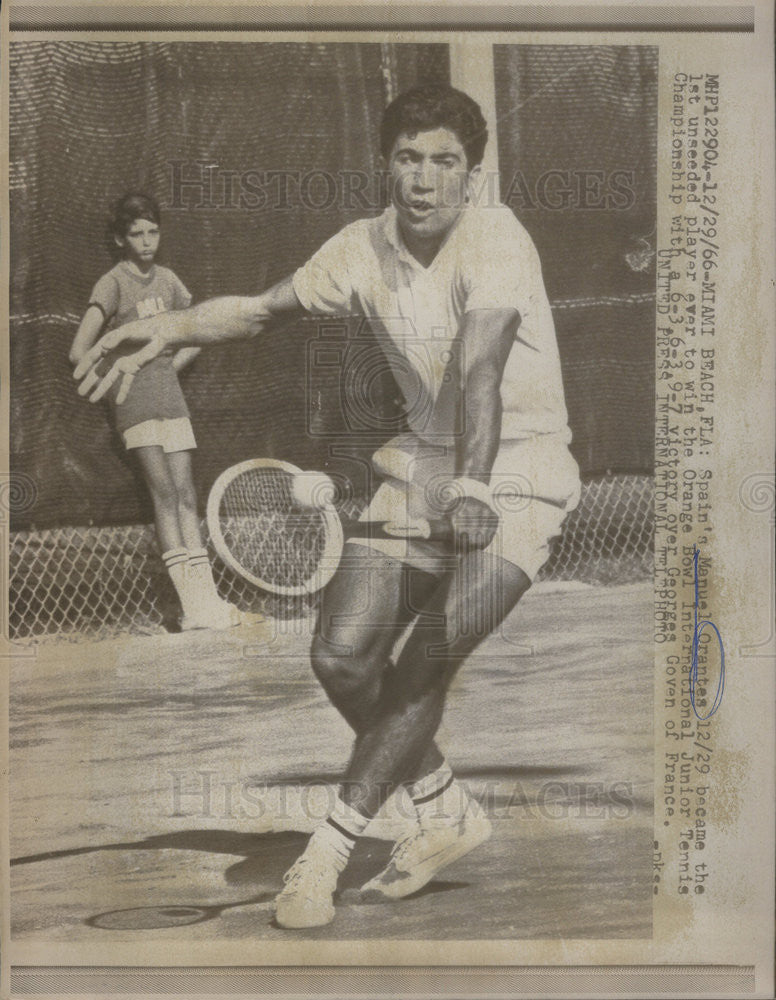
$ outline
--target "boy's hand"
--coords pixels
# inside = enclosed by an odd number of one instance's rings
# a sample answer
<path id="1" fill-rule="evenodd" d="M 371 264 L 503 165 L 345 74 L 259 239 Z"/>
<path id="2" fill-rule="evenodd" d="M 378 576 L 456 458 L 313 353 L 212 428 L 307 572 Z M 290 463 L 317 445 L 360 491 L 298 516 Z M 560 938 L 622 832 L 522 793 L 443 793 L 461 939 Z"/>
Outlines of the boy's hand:
<path id="1" fill-rule="evenodd" d="M 81 396 L 88 395 L 90 402 L 98 402 L 117 381 L 121 380 L 116 401 L 117 405 L 125 401 L 133 380 L 141 368 L 155 358 L 161 355 L 168 345 L 160 333 L 147 338 L 147 343 L 136 352 L 117 359 L 107 373 L 101 374 L 98 370 L 98 365 L 108 353 L 124 342 L 139 339 L 135 331 L 130 330 L 133 323 L 104 335 L 83 357 L 74 371 L 74 378 L 81 381 L 78 391 Z"/>

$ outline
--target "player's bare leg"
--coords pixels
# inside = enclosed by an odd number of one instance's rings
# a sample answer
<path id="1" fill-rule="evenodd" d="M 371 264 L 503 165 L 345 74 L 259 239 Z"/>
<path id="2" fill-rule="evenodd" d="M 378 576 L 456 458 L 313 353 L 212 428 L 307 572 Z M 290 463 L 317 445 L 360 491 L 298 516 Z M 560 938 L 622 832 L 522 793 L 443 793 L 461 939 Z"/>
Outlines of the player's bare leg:
<path id="1" fill-rule="evenodd" d="M 348 545 L 339 571 L 324 595 L 312 656 L 313 667 L 332 702 L 359 735 L 368 728 L 382 691 L 384 675 L 395 670 L 389 659 L 394 645 L 438 582 L 431 575 L 412 573 L 400 563 L 359 545 Z M 284 888 L 276 899 L 276 920 L 281 926 L 297 928 L 327 924 L 334 914 L 333 894 L 357 837 L 364 831 L 370 817 L 352 808 L 339 796 L 328 819 L 315 830 L 304 852 L 284 877 Z M 428 772 L 439 767 L 443 758 L 432 741 L 418 766 Z M 414 585 L 411 597 L 407 588 L 411 581 Z M 416 823 L 411 816 L 413 831 Z"/>
<path id="2" fill-rule="evenodd" d="M 380 696 L 368 729 L 358 737 L 346 778 L 352 788 L 346 800 L 367 815 L 374 815 L 392 785 L 408 780 L 432 742 L 440 721 L 449 684 L 463 661 L 503 620 L 531 584 L 527 576 L 515 565 L 487 553 L 473 552 L 461 558 L 458 569 L 438 584 L 425 609 L 439 618 L 439 624 L 417 624 L 406 642 L 394 670 L 385 676 Z M 354 798 L 360 794 L 364 797 L 358 803 Z"/>
<path id="3" fill-rule="evenodd" d="M 356 794 L 365 789 L 369 797 L 358 808 L 370 813 L 379 807 L 385 789 L 404 779 L 435 732 L 441 719 L 447 689 L 457 669 L 486 636 L 492 632 L 515 605 L 531 583 L 525 574 L 512 564 L 483 553 L 473 553 L 463 559 L 452 579 L 441 585 L 431 599 L 428 610 L 444 610 L 444 625 L 426 630 L 416 627 L 402 651 L 391 685 L 386 687 L 372 729 L 357 743 L 348 773 L 349 787 Z M 409 792 L 417 810 L 419 826 L 397 842 L 388 866 L 362 888 L 365 895 L 396 899 L 417 891 L 441 870 L 487 839 L 492 831 L 489 820 L 456 782 L 445 764 L 434 773 L 409 785 Z"/>
<path id="4" fill-rule="evenodd" d="M 463 559 L 458 572 L 442 582 L 431 577 L 423 582 L 422 604 L 406 600 L 406 566 L 369 555 L 351 560 L 327 594 L 313 656 L 316 671 L 330 696 L 357 731 L 353 758 L 333 813 L 313 835 L 306 851 L 286 876 L 286 887 L 277 898 L 277 921 L 287 927 L 313 926 L 330 921 L 334 913 L 332 897 L 353 845 L 385 798 L 397 785 L 428 774 L 433 783 L 446 766 L 432 739 L 439 723 L 447 687 L 461 662 L 513 607 L 530 582 L 515 566 L 478 553 Z M 488 837 L 491 824 L 470 814 L 468 796 L 448 776 L 438 791 L 449 796 L 445 802 L 437 793 L 419 795 L 418 820 L 398 843 L 388 869 L 370 883 L 369 889 L 397 897 L 421 887 L 439 870 Z M 395 667 L 387 667 L 387 654 L 419 607 L 432 614 L 416 625 Z M 443 806 L 442 825 L 423 822 L 425 816 L 437 814 Z M 457 803 L 451 815 L 444 814 L 452 797 Z M 484 629 L 481 624 L 484 608 L 490 608 Z M 417 676 L 408 685 L 407 676 L 417 671 Z"/>
<path id="5" fill-rule="evenodd" d="M 439 584 L 438 577 L 411 567 L 359 544 L 349 544 L 338 571 L 323 595 L 317 628 L 311 651 L 313 669 L 332 703 L 354 730 L 358 739 L 370 726 L 387 676 L 397 669 L 391 658 L 394 647 L 408 626 L 422 611 Z M 411 778 L 429 773 L 440 766 L 444 757 L 432 741 Z"/>

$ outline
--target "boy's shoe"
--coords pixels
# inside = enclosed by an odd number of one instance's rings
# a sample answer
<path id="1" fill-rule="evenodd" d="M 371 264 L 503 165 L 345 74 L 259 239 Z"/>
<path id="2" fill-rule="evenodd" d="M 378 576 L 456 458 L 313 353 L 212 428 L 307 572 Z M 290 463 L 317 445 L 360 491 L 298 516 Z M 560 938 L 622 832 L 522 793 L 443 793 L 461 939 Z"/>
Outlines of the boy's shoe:
<path id="1" fill-rule="evenodd" d="M 184 615 L 181 621 L 181 631 L 196 629 L 224 630 L 240 625 L 263 620 L 263 616 L 244 613 L 234 605 L 219 598 L 219 599 L 198 608 L 196 614 Z"/>
<path id="2" fill-rule="evenodd" d="M 210 628 L 223 630 L 243 624 L 249 619 L 237 606 L 219 598 L 210 605 L 208 613 L 211 620 Z"/>
<path id="3" fill-rule="evenodd" d="M 461 815 L 453 821 L 420 815 L 418 825 L 396 843 L 387 867 L 362 887 L 360 896 L 367 900 L 399 899 L 416 892 L 430 882 L 437 873 L 488 839 L 492 832 L 491 822 L 483 815 L 476 813 L 468 802 Z"/>

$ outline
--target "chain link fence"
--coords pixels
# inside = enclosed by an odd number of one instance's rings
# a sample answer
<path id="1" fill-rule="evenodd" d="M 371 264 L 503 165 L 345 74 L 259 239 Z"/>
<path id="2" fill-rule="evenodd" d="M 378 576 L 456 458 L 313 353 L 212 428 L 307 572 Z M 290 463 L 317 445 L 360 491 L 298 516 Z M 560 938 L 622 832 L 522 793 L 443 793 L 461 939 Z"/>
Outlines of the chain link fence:
<path id="1" fill-rule="evenodd" d="M 9 630 L 12 641 L 59 637 L 74 639 L 107 637 L 121 632 L 140 633 L 177 628 L 178 603 L 159 556 L 152 525 L 107 527 L 72 527 L 13 533 L 10 538 L 10 589 Z M 651 476 L 613 475 L 584 482 L 580 505 L 569 517 L 548 561 L 537 579 L 545 581 L 573 580 L 596 585 L 615 585 L 651 577 L 654 524 L 653 504 L 654 484 Z M 292 599 L 264 593 L 235 575 L 211 552 L 219 592 L 244 610 L 259 611 L 278 619 L 297 618 L 310 613 L 316 602 L 315 596 Z"/>

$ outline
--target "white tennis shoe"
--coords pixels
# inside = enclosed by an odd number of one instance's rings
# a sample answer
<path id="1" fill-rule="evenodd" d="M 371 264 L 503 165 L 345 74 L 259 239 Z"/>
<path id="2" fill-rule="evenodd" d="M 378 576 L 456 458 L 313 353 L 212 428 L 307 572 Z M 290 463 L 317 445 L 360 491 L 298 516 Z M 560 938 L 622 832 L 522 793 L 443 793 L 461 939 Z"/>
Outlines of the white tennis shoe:
<path id="1" fill-rule="evenodd" d="M 185 614 L 181 620 L 181 630 L 203 629 L 222 630 L 249 623 L 253 620 L 261 620 L 261 616 L 252 616 L 243 612 L 236 606 L 219 598 L 199 606 L 195 614 Z"/>
<path id="2" fill-rule="evenodd" d="M 420 811 L 417 825 L 396 843 L 387 867 L 362 887 L 361 894 L 364 899 L 400 899 L 418 891 L 431 881 L 436 874 L 487 840 L 492 834 L 492 825 L 484 814 L 475 812 L 471 803 L 467 801 L 461 814 L 455 819 L 425 816 Z"/>
<path id="3" fill-rule="evenodd" d="M 275 920 L 282 927 L 292 929 L 312 928 L 330 923 L 335 914 L 333 898 L 339 876 L 347 861 L 347 857 L 341 858 L 327 846 L 321 846 L 314 833 L 305 851 L 284 876 L 284 887 L 275 899 Z"/>
<path id="4" fill-rule="evenodd" d="M 223 630 L 246 623 L 247 617 L 237 606 L 219 598 L 212 602 L 208 611 L 208 615 L 211 619 L 211 628 Z"/>

